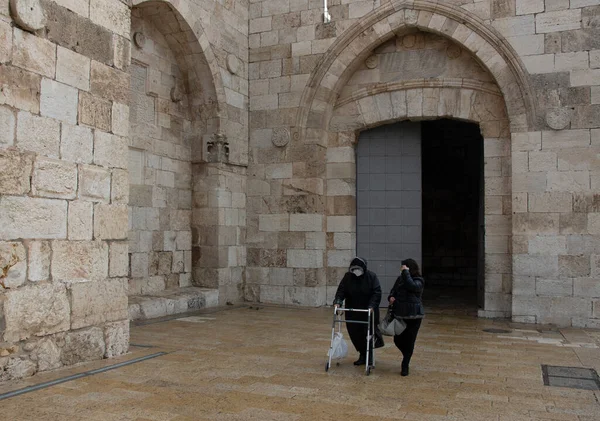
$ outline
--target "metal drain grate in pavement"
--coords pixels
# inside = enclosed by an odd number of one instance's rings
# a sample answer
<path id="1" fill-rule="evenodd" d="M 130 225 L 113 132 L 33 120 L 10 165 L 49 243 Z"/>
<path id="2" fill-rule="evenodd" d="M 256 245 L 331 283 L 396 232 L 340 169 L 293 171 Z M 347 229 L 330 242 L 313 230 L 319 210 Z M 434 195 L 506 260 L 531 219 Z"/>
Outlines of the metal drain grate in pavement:
<path id="1" fill-rule="evenodd" d="M 594 369 L 585 368 L 542 365 L 542 371 L 544 383 L 545 386 L 563 387 L 587 390 L 600 390 L 600 378 Z"/>

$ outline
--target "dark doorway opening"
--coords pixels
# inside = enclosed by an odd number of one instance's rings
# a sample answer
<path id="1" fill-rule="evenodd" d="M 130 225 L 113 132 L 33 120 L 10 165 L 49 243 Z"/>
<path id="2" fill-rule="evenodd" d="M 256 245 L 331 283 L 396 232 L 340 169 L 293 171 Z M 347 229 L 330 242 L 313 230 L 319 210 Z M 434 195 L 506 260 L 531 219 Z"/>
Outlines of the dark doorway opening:
<path id="1" fill-rule="evenodd" d="M 452 120 L 444 120 L 422 122 L 422 245 L 423 271 L 427 284 L 424 300 L 437 309 L 473 312 L 482 304 L 484 280 L 483 261 L 484 252 L 483 211 L 483 139 L 478 125 Z"/>

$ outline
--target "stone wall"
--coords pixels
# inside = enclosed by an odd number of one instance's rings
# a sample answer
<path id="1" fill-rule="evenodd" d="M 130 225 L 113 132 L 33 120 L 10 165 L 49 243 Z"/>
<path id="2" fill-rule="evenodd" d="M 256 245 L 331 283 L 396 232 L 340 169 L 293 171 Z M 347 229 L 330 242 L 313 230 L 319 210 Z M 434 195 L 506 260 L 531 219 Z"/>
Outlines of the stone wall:
<path id="1" fill-rule="evenodd" d="M 187 80 L 187 71 L 183 71 L 178 62 L 184 59 L 171 49 L 166 37 L 172 37 L 178 33 L 166 27 L 165 22 L 178 22 L 167 4 L 134 8 L 132 19 L 132 36 L 142 38 L 132 47 L 132 56 L 130 94 L 130 119 L 131 145 L 129 150 L 130 212 L 129 218 L 130 274 L 129 295 L 145 295 L 179 287 L 191 286 L 192 258 L 191 254 L 192 174 L 191 155 L 193 134 Z"/>
<path id="2" fill-rule="evenodd" d="M 322 2 L 281 0 L 250 2 L 250 159 L 248 189 L 248 264 L 246 286 L 247 298 L 267 302 L 321 305 L 328 302 L 355 247 L 355 144 L 359 130 L 403 119 L 458 118 L 478 123 L 484 136 L 486 213 L 486 289 L 483 316 L 511 316 L 518 321 L 584 326 L 599 326 L 600 289 L 597 267 L 598 234 L 595 230 L 597 163 L 595 159 L 600 124 L 599 33 L 600 1 L 456 0 L 423 1 L 329 1 L 332 23 L 323 23 Z"/>
<path id="3" fill-rule="evenodd" d="M 1 53 L 0 60 L 0 122 L 2 137 L 0 144 L 0 265 L 5 275 L 0 294 L 3 310 L 1 327 L 3 343 L 0 347 L 0 380 L 16 378 L 78 362 L 123 354 L 128 351 L 129 329 L 126 297 L 128 268 L 127 220 L 128 186 L 127 166 L 129 82 L 129 8 L 120 1 L 80 2 L 76 14 L 53 2 L 43 2 L 42 6 L 13 13 L 18 25 L 11 18 L 7 2 L 0 2 Z M 35 17 L 46 13 L 45 24 Z"/>
<path id="4" fill-rule="evenodd" d="M 120 355 L 129 350 L 128 293 L 144 293 L 156 288 L 211 283 L 221 291 L 223 300 L 239 301 L 245 257 L 244 243 L 245 167 L 247 160 L 247 55 L 248 6 L 246 2 L 109 0 L 65 0 L 15 1 L 12 11 L 7 0 L 0 3 L 0 280 L 0 380 L 13 379 L 83 361 Z M 236 226 L 236 236 L 216 243 L 230 260 L 220 261 L 222 273 L 211 279 L 192 279 L 192 219 L 199 226 Z M 138 31 L 143 7 L 163 7 L 164 12 L 148 31 L 149 52 L 140 47 L 144 39 L 132 37 Z M 234 197 L 232 203 L 201 199 L 216 196 L 215 191 Z M 193 180 L 193 172 L 212 180 L 201 188 L 203 181 Z M 207 207 L 216 218 L 193 217 L 202 214 Z M 219 147 L 228 154 L 214 154 L 215 137 Z M 219 261 L 207 259 L 207 266 L 217 267 Z"/>

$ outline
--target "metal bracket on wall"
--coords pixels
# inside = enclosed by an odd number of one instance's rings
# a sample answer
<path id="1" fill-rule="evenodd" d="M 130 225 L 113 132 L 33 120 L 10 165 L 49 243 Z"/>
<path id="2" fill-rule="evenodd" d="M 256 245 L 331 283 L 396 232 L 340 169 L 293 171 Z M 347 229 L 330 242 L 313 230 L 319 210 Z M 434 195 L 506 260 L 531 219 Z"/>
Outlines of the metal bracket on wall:
<path id="1" fill-rule="evenodd" d="M 324 0 L 324 23 L 330 23 L 331 21 L 331 15 L 328 10 L 328 0 Z"/>

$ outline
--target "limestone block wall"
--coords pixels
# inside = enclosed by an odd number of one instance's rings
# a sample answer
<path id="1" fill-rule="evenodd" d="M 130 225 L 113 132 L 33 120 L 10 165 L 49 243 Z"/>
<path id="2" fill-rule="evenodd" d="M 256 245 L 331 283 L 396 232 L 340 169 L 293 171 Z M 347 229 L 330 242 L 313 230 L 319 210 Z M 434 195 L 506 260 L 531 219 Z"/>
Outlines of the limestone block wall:
<path id="1" fill-rule="evenodd" d="M 41 0 L 24 16 L 11 16 L 8 0 L 0 3 L 0 243 L 0 380 L 14 379 L 78 362 L 124 354 L 128 348 L 127 294 L 147 292 L 155 288 L 208 283 L 192 280 L 192 219 L 195 210 L 210 206 L 217 217 L 216 224 L 236 227 L 236 235 L 226 241 L 217 240 L 221 252 L 228 256 L 213 282 L 223 290 L 223 300 L 239 301 L 245 261 L 244 219 L 248 124 L 247 42 L 248 2 L 112 0 Z M 167 15 L 161 24 L 183 24 L 168 32 L 150 31 L 151 54 L 144 57 L 132 34 L 132 8 L 139 23 L 138 6 L 167 6 L 179 15 L 177 22 Z M 230 195 L 232 203 L 195 201 L 192 181 L 194 164 L 217 176 L 206 195 L 214 198 L 217 190 Z M 214 159 L 207 145 L 217 135 L 229 152 Z M 198 224 L 207 227 L 215 221 L 207 219 Z M 132 266 L 129 257 L 129 233 L 131 240 Z M 130 66 L 133 47 L 134 65 Z"/>
<path id="2" fill-rule="evenodd" d="M 272 302 L 320 305 L 327 301 L 322 285 L 336 285 L 346 260 L 355 252 L 354 146 L 357 131 L 391 121 L 447 116 L 479 122 L 485 139 L 486 221 L 486 302 L 482 316 L 512 316 L 515 320 L 581 326 L 599 326 L 600 286 L 597 270 L 598 233 L 594 230 L 597 196 L 595 157 L 600 119 L 599 78 L 600 0 L 563 1 L 495 0 L 329 1 L 332 23 L 323 23 L 322 1 L 252 1 L 249 6 L 250 159 L 248 186 L 248 261 L 246 292 L 249 299 Z M 443 61 L 430 59 L 427 43 L 405 36 L 417 30 L 452 40 L 470 59 L 451 61 L 452 49 Z M 484 96 L 498 94 L 506 107 L 493 107 L 502 112 L 479 115 Z M 461 64 L 451 78 L 452 61 Z M 438 45 L 431 35 L 420 35 Z M 394 55 L 403 55 L 404 60 L 394 60 Z M 386 73 L 377 70 L 392 65 Z"/>
<path id="3" fill-rule="evenodd" d="M 0 275 L 0 380 L 19 378 L 78 362 L 123 354 L 128 351 L 129 331 L 127 308 L 128 243 L 127 230 L 128 177 L 127 173 L 129 62 L 129 7 L 119 0 L 94 2 L 43 2 L 41 8 L 35 7 L 18 18 L 33 26 L 27 31 L 16 25 L 9 11 L 8 2 L 0 2 Z M 34 16 L 45 12 L 45 28 Z M 74 4 L 73 11 L 63 7 L 64 3 Z"/>
<path id="4" fill-rule="evenodd" d="M 132 46 L 132 56 L 130 94 L 130 123 L 131 139 L 129 151 L 130 212 L 129 217 L 130 272 L 129 295 L 145 295 L 179 287 L 191 286 L 192 257 L 191 253 L 192 175 L 192 124 L 186 73 L 180 68 L 177 53 L 171 49 L 166 38 L 178 33 L 171 29 L 167 31 L 163 23 L 174 16 L 166 4 L 155 7 L 140 7 L 133 10 L 131 30 L 132 37 L 142 33 L 144 39 Z"/>

